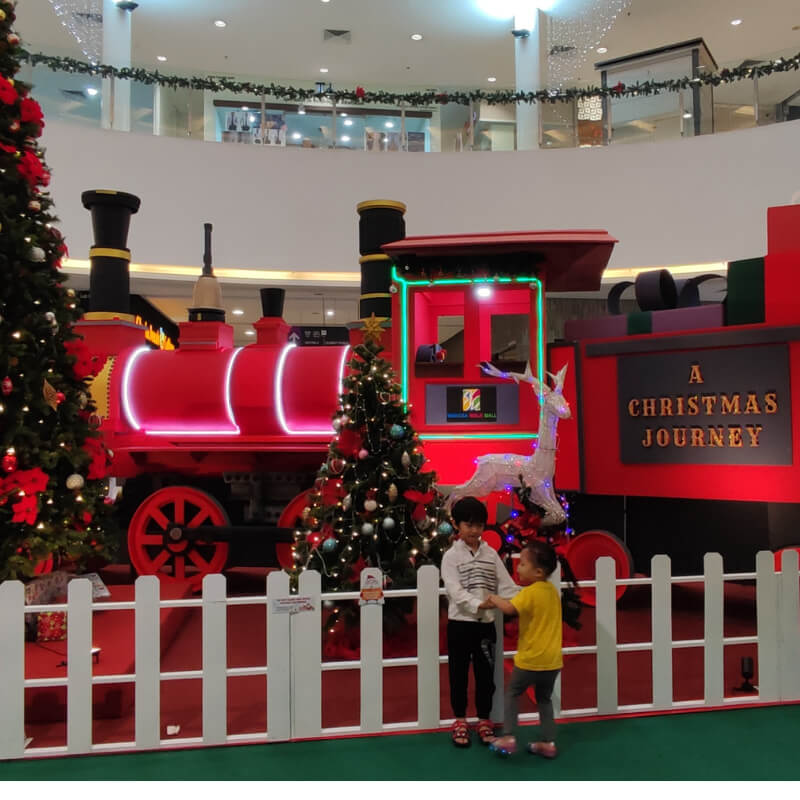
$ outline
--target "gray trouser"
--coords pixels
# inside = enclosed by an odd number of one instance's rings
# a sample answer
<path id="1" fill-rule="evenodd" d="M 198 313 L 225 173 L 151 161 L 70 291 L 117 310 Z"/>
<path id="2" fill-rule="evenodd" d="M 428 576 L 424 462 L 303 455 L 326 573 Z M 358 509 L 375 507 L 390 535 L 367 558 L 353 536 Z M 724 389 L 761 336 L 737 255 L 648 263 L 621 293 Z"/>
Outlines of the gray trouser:
<path id="1" fill-rule="evenodd" d="M 552 701 L 552 692 L 560 670 L 538 671 L 524 670 L 514 666 L 505 694 L 504 713 L 504 735 L 512 734 L 517 723 L 518 707 L 518 699 L 530 686 L 534 686 L 536 701 L 540 719 L 540 741 L 550 742 L 555 741 L 556 731 Z"/>

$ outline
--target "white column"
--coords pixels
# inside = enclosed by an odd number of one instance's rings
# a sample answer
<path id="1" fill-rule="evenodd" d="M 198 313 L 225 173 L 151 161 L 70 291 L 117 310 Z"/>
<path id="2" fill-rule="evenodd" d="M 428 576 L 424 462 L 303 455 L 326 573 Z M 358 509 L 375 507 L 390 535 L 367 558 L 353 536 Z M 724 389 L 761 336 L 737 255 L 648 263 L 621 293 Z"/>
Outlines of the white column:
<path id="1" fill-rule="evenodd" d="M 122 10 L 111 0 L 103 0 L 102 8 L 103 18 L 103 36 L 102 63 L 119 68 L 131 67 L 131 16 L 133 12 Z M 130 107 L 131 81 L 108 78 L 102 80 L 102 101 L 101 126 L 107 129 L 130 131 Z"/>
<path id="2" fill-rule="evenodd" d="M 539 8 L 517 15 L 514 19 L 514 30 L 528 29 L 531 36 L 515 39 L 515 79 L 517 91 L 537 91 L 546 87 L 547 75 L 547 17 Z M 537 149 L 540 145 L 540 109 L 538 104 L 519 103 L 516 107 L 517 133 L 517 150 Z"/>

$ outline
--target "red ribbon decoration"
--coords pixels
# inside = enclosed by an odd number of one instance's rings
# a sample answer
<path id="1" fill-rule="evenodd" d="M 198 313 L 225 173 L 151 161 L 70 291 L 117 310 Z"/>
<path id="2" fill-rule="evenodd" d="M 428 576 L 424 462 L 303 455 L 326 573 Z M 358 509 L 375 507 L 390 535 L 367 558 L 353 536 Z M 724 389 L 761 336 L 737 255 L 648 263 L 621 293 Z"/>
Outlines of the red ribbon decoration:
<path id="1" fill-rule="evenodd" d="M 426 514 L 426 505 L 434 500 L 436 495 L 435 491 L 431 490 L 424 494 L 415 490 L 408 490 L 403 493 L 403 497 L 416 504 L 411 515 L 413 521 L 418 521 L 424 518 Z"/>

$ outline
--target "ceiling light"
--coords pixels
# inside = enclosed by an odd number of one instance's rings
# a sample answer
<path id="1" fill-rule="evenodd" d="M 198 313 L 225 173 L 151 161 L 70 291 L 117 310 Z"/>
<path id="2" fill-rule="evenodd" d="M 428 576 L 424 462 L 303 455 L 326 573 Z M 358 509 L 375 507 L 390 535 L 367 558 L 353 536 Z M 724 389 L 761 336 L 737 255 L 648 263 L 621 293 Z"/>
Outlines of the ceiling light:
<path id="1" fill-rule="evenodd" d="M 241 316 L 245 313 L 243 309 L 238 309 L 238 308 L 232 310 L 232 314 L 237 316 Z"/>
<path id="2" fill-rule="evenodd" d="M 348 135 L 342 135 L 341 137 L 341 141 L 344 142 L 349 142 L 351 139 L 352 138 Z"/>
<path id="3" fill-rule="evenodd" d="M 394 122 L 387 120 L 384 124 L 386 128 L 393 128 L 394 126 Z"/>
<path id="4" fill-rule="evenodd" d="M 298 107 L 297 113 L 301 115 L 305 115 L 306 113 L 305 107 L 301 105 Z"/>
<path id="5" fill-rule="evenodd" d="M 97 95 L 99 91 L 97 88 L 93 87 L 87 87 L 86 89 L 86 93 L 90 96 L 95 96 Z"/>
<path id="6" fill-rule="evenodd" d="M 497 78 L 495 76 L 491 76 L 487 78 L 487 81 L 492 83 L 496 82 Z"/>
<path id="7" fill-rule="evenodd" d="M 250 114 L 248 118 L 249 120 L 249 122 L 254 122 L 256 121 L 256 117 L 254 114 Z"/>
<path id="8" fill-rule="evenodd" d="M 478 297 L 485 298 L 491 297 L 492 291 L 490 287 L 486 286 L 478 286 L 476 289 L 476 293 Z"/>
<path id="9" fill-rule="evenodd" d="M 214 25 L 219 28 L 224 28 L 228 25 L 227 24 L 224 20 L 219 19 L 214 21 Z"/>
<path id="10" fill-rule="evenodd" d="M 418 33 L 415 33 L 410 36 L 411 39 L 415 41 L 420 41 L 423 39 L 423 35 Z"/>
<path id="11" fill-rule="evenodd" d="M 351 119 L 347 119 L 344 121 L 344 125 L 347 126 L 352 126 L 353 124 L 353 120 Z"/>
<path id="12" fill-rule="evenodd" d="M 292 139 L 298 140 L 302 138 L 302 134 L 299 132 L 294 132 L 292 135 Z"/>
<path id="13" fill-rule="evenodd" d="M 253 330 L 246 330 L 245 333 L 245 335 L 249 336 L 253 336 L 255 335 L 255 331 Z"/>
<path id="14" fill-rule="evenodd" d="M 685 119 L 689 119 L 693 116 L 691 112 L 684 112 L 683 114 L 683 118 Z"/>
<path id="15" fill-rule="evenodd" d="M 244 111 L 248 111 L 249 109 L 249 107 L 245 105 L 246 106 L 241 106 L 241 110 Z"/>
<path id="16" fill-rule="evenodd" d="M 335 314 L 334 310 L 330 309 L 326 311 L 326 315 L 330 317 L 335 315 L 333 314 Z"/>
<path id="17" fill-rule="evenodd" d="M 320 73 L 328 73 L 329 71 L 329 69 L 325 67 L 323 67 L 319 69 Z"/>
<path id="18" fill-rule="evenodd" d="M 321 2 L 325 3 L 329 3 L 331 1 L 329 0 L 321 0 Z"/>
<path id="19" fill-rule="evenodd" d="M 605 47 L 598 47 L 596 51 L 599 54 L 604 54 L 608 52 L 608 49 Z"/>
<path id="20" fill-rule="evenodd" d="M 163 62 L 167 61 L 167 57 L 165 56 L 157 56 L 157 60 L 161 62 Z"/>
<path id="21" fill-rule="evenodd" d="M 743 20 L 739 19 L 733 19 L 735 20 L 731 20 L 730 24 L 734 26 L 737 26 L 741 24 Z"/>
<path id="22" fill-rule="evenodd" d="M 340 112 L 339 115 L 340 117 L 345 118 L 349 115 L 348 114 L 347 112 Z"/>

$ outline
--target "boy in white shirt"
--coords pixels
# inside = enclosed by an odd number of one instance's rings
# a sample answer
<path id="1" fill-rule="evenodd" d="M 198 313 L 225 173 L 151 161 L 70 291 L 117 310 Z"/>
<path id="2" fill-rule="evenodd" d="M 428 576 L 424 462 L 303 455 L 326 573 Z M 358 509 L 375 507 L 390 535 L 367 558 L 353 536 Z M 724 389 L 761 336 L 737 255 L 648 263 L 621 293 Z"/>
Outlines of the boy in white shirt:
<path id="1" fill-rule="evenodd" d="M 459 536 L 443 556 L 441 574 L 449 601 L 447 636 L 451 707 L 456 718 L 450 733 L 455 746 L 466 747 L 470 745 L 469 729 L 466 720 L 467 693 L 469 666 L 472 661 L 475 680 L 475 702 L 478 719 L 477 732 L 483 745 L 491 742 L 494 735 L 493 725 L 489 720 L 495 688 L 494 675 L 496 636 L 495 611 L 487 599 L 490 594 L 510 599 L 519 591 L 495 550 L 480 540 L 488 518 L 486 507 L 476 497 L 464 497 L 453 506 L 452 516 Z"/>

